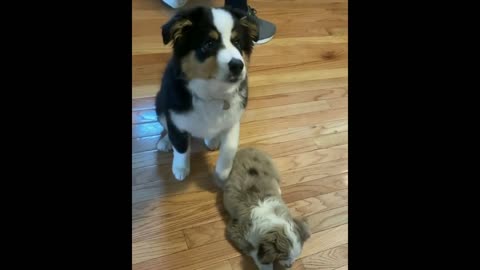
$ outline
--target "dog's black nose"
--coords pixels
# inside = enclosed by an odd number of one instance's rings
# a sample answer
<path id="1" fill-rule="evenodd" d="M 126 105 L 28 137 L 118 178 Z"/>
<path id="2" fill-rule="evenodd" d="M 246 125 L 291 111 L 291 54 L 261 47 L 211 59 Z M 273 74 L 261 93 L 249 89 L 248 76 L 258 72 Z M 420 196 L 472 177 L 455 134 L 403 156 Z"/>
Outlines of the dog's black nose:
<path id="1" fill-rule="evenodd" d="M 232 59 L 228 64 L 230 71 L 232 75 L 237 76 L 242 72 L 244 65 L 242 61 L 238 59 Z"/>

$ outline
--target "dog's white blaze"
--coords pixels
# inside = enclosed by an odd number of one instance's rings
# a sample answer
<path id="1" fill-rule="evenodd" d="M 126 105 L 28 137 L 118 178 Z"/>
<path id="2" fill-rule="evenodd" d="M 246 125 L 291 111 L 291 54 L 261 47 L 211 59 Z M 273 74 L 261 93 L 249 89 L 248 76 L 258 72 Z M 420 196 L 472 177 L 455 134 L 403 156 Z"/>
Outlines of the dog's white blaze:
<path id="1" fill-rule="evenodd" d="M 217 55 L 218 66 L 219 64 L 222 70 L 228 70 L 228 64 L 232 59 L 236 59 L 240 60 L 244 62 L 241 54 L 237 48 L 232 44 L 231 39 L 231 35 L 234 25 L 234 21 L 230 13 L 222 9 L 212 9 L 213 21 L 214 25 L 220 33 L 222 41 L 224 48 L 220 49 Z M 245 64 L 241 75 L 245 75 Z"/>

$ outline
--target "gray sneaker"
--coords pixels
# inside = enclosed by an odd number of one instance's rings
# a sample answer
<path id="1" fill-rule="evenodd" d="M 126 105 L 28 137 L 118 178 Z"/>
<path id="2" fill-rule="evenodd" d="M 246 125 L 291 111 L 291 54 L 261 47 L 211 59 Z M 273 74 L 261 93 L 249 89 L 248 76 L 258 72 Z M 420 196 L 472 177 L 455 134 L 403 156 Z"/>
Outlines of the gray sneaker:
<path id="1" fill-rule="evenodd" d="M 259 38 L 257 42 L 254 43 L 256 44 L 263 44 L 271 40 L 276 32 L 276 26 L 272 23 L 259 18 L 256 15 L 256 11 L 255 9 L 248 6 L 248 15 L 249 15 L 255 19 L 258 25 L 259 29 Z"/>
<path id="2" fill-rule="evenodd" d="M 186 4 L 188 0 L 162 0 L 163 2 L 172 8 L 177 9 L 182 7 Z"/>

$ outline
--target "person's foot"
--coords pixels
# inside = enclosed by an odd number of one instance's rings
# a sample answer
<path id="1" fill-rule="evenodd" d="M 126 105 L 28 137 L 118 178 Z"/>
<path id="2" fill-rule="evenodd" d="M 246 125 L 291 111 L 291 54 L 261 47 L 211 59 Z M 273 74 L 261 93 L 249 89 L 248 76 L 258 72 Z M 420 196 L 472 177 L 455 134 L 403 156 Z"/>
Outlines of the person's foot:
<path id="1" fill-rule="evenodd" d="M 259 18 L 256 15 L 256 11 L 255 9 L 248 6 L 248 12 L 247 10 L 248 15 L 252 16 L 257 22 L 257 23 L 259 30 L 259 36 L 258 41 L 254 43 L 256 44 L 263 44 L 271 40 L 276 32 L 276 26 L 272 23 Z"/>
<path id="2" fill-rule="evenodd" d="M 186 4 L 188 0 L 162 0 L 163 2 L 172 8 L 176 9 L 181 7 L 185 5 Z"/>

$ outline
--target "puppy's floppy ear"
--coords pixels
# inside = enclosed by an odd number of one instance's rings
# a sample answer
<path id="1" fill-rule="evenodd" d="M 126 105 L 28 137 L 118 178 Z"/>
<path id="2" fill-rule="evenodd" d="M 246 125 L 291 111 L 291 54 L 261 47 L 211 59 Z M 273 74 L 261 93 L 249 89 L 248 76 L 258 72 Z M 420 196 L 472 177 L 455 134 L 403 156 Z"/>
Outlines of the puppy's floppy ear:
<path id="1" fill-rule="evenodd" d="M 302 241 L 303 242 L 304 242 L 309 238 L 311 234 L 308 224 L 305 219 L 293 218 L 295 219 L 293 219 L 296 225 L 296 228 L 299 234 Z"/>
<path id="2" fill-rule="evenodd" d="M 251 37 L 254 42 L 258 41 L 259 35 L 258 26 L 256 22 L 250 16 L 246 16 L 241 19 L 240 18 L 240 23 L 242 26 L 247 28 L 249 36 Z"/>
<path id="3" fill-rule="evenodd" d="M 258 41 L 259 36 L 259 32 L 257 23 L 252 16 L 248 16 L 247 12 L 243 11 L 244 10 L 228 8 L 229 11 L 238 19 L 241 26 L 246 28 L 247 31 L 249 35 L 252 39 L 254 42 Z"/>
<path id="4" fill-rule="evenodd" d="M 174 44 L 182 35 L 187 29 L 188 27 L 192 25 L 192 21 L 187 18 L 184 13 L 178 13 L 173 17 L 164 25 L 162 27 L 162 33 L 163 41 L 165 45 L 169 43 L 173 40 Z"/>

